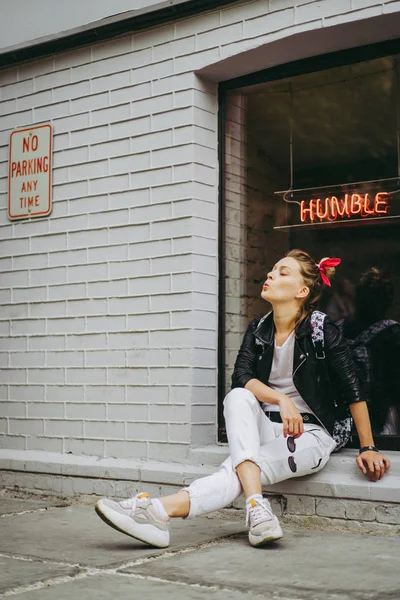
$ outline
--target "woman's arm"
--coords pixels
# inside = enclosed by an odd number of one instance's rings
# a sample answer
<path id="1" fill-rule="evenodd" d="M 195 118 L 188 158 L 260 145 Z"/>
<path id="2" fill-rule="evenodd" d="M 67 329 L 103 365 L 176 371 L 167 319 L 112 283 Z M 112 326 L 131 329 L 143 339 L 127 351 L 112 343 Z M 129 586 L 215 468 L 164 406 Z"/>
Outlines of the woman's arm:
<path id="1" fill-rule="evenodd" d="M 381 479 L 390 466 L 390 461 L 385 456 L 378 452 L 368 450 L 363 452 L 357 457 L 356 461 L 361 471 L 366 474 L 371 481 L 376 481 Z M 350 409 L 358 434 L 361 448 L 369 446 L 374 447 L 374 442 L 368 409 L 365 401 L 350 404 Z"/>
<path id="2" fill-rule="evenodd" d="M 335 383 L 339 385 L 342 396 L 348 405 L 356 427 L 360 442 L 360 449 L 369 446 L 374 447 L 374 443 L 367 404 L 362 397 L 362 392 L 356 374 L 350 349 L 338 326 L 327 318 L 325 323 L 326 354 L 330 369 L 334 376 Z M 390 461 L 380 453 L 373 450 L 368 450 L 361 453 L 356 460 L 357 464 L 362 472 L 372 481 L 377 481 L 381 479 L 390 465 Z"/>
<path id="3" fill-rule="evenodd" d="M 258 401 L 270 404 L 279 405 L 281 418 L 282 418 L 284 438 L 290 435 L 296 438 L 300 436 L 304 431 L 303 419 L 299 411 L 289 397 L 282 393 L 269 387 L 257 379 L 254 378 L 248 381 L 244 387 L 253 393 Z"/>

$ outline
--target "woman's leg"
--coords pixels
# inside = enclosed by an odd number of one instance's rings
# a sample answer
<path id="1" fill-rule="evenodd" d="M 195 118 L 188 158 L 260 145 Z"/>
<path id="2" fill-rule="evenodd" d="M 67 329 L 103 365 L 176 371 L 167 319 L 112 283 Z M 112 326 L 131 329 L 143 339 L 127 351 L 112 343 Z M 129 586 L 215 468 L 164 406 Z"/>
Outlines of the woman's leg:
<path id="1" fill-rule="evenodd" d="M 249 391 L 242 388 L 238 388 L 231 391 L 224 400 L 224 415 L 232 462 L 241 483 L 246 498 L 256 494 L 262 494 L 261 473 L 261 465 L 259 461 L 260 446 L 271 441 L 275 438 L 275 431 L 272 424 L 263 412 L 260 404 L 254 395 Z"/>
<path id="2" fill-rule="evenodd" d="M 259 403 L 253 394 L 243 388 L 238 388 L 231 391 L 226 397 L 224 403 L 225 409 L 224 413 L 231 455 L 221 466 L 219 470 L 211 476 L 198 479 L 183 491 L 189 493 L 189 518 L 215 511 L 230 505 L 244 490 L 246 497 L 261 492 L 261 480 L 260 443 L 267 443 L 273 440 L 276 434 L 273 425 L 263 412 Z M 163 497 L 162 502 L 170 516 L 174 516 L 179 510 L 182 497 L 177 494 L 169 498 L 165 505 Z M 239 475 L 238 464 L 242 467 L 241 474 L 243 478 L 242 484 Z M 181 513 L 175 516 L 184 516 Z"/>
<path id="3" fill-rule="evenodd" d="M 319 426 L 304 424 L 305 431 L 299 438 L 283 437 L 283 426 L 279 424 L 274 424 L 276 435 L 275 439 L 266 444 L 261 446 L 259 460 L 261 467 L 261 475 L 262 485 L 271 485 L 287 479 L 312 474 L 322 469 L 327 463 L 332 452 L 336 446 L 335 441 Z"/>

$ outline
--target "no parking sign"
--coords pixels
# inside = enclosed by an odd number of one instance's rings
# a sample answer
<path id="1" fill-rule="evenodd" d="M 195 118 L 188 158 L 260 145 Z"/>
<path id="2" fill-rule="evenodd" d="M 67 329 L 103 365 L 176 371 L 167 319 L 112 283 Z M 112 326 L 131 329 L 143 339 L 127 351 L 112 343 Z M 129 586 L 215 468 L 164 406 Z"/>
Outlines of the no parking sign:
<path id="1" fill-rule="evenodd" d="M 52 204 L 51 188 L 52 170 L 52 127 L 49 123 L 23 129 L 15 130 L 10 135 L 9 164 L 8 207 L 8 215 L 11 220 L 42 216 L 46 216 L 51 212 Z"/>

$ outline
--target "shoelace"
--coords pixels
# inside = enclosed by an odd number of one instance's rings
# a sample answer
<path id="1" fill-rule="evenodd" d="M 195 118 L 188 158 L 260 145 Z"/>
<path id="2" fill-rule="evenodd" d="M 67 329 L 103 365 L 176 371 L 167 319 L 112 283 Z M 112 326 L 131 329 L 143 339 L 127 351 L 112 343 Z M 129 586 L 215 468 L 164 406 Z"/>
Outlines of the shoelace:
<path id="1" fill-rule="evenodd" d="M 273 519 L 273 515 L 265 500 L 262 502 L 255 500 L 256 504 L 254 507 L 247 503 L 246 510 L 246 523 L 248 527 L 252 521 L 252 525 L 257 525 L 262 522 Z"/>
<path id="2" fill-rule="evenodd" d="M 125 509 L 133 509 L 134 506 L 140 506 L 148 500 L 148 496 L 147 495 L 145 496 L 141 493 L 140 493 L 133 497 L 120 502 L 121 506 Z"/>

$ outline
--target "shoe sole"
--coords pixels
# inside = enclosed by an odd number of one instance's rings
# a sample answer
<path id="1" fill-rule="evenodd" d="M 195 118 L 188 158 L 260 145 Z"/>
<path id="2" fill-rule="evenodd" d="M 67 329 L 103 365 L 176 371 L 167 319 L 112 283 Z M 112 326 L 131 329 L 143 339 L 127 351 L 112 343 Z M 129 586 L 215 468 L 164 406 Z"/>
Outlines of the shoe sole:
<path id="1" fill-rule="evenodd" d="M 169 532 L 165 540 L 161 541 L 157 540 L 147 528 L 154 526 L 136 524 L 131 518 L 123 515 L 105 506 L 99 501 L 95 506 L 95 510 L 98 516 L 108 525 L 114 529 L 128 536 L 155 547 L 161 548 L 165 548 L 169 546 Z M 150 535 L 146 535 L 146 528 Z"/>
<path id="2" fill-rule="evenodd" d="M 252 535 L 249 531 L 249 540 L 250 544 L 254 547 L 260 547 L 279 540 L 283 537 L 283 531 L 279 525 L 274 531 L 268 532 L 263 536 L 258 536 Z"/>

